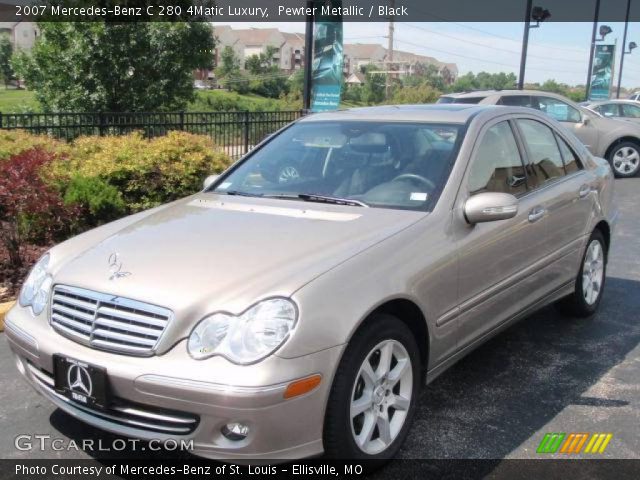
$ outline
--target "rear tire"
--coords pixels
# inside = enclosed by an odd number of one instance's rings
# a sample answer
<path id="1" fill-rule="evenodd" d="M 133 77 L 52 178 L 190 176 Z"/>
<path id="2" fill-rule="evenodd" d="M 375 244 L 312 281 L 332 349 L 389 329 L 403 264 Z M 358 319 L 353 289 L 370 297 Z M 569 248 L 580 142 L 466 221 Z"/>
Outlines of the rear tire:
<path id="1" fill-rule="evenodd" d="M 389 460 L 395 456 L 406 437 L 413 419 L 421 383 L 421 368 L 419 351 L 413 333 L 405 324 L 392 315 L 376 314 L 355 334 L 349 343 L 335 375 L 326 412 L 323 436 L 325 455 L 330 458 Z"/>
<path id="2" fill-rule="evenodd" d="M 612 149 L 608 159 L 614 172 L 614 175 L 619 178 L 626 178 L 635 176 L 640 169 L 640 147 L 638 144 L 631 142 L 621 142 Z"/>
<path id="3" fill-rule="evenodd" d="M 600 230 L 595 230 L 589 239 L 575 283 L 575 289 L 572 294 L 562 299 L 556 304 L 559 310 L 563 313 L 570 316 L 583 318 L 593 315 L 598 308 L 604 291 L 606 276 L 607 253 L 606 246 L 603 235 Z"/>

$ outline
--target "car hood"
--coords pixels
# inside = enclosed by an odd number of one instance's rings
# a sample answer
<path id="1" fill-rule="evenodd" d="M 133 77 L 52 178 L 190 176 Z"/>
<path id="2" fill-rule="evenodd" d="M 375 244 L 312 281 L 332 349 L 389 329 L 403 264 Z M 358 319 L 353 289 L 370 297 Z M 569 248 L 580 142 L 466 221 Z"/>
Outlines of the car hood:
<path id="1" fill-rule="evenodd" d="M 425 213 L 399 210 L 327 205 L 294 201 L 222 196 L 210 193 L 201 193 L 170 205 L 118 228 L 110 227 L 106 236 L 94 235 L 91 245 L 66 246 L 67 251 L 74 250 L 73 256 L 62 262 L 54 273 L 55 283 L 75 286 L 146 302 L 172 309 L 177 317 L 200 318 L 205 314 L 221 310 L 240 313 L 256 301 L 269 296 L 288 296 L 302 286 L 333 267 L 423 218 Z M 117 254 L 123 276 L 111 279 L 112 254 Z"/>

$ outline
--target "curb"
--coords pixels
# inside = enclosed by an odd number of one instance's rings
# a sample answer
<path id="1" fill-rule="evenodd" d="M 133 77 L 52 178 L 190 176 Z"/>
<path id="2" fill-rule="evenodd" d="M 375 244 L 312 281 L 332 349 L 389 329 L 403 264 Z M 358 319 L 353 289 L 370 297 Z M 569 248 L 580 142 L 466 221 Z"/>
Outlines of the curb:
<path id="1" fill-rule="evenodd" d="M 9 302 L 1 303 L 0 306 L 0 332 L 4 331 L 4 318 L 6 313 L 12 308 L 15 303 L 15 301 L 11 301 Z"/>

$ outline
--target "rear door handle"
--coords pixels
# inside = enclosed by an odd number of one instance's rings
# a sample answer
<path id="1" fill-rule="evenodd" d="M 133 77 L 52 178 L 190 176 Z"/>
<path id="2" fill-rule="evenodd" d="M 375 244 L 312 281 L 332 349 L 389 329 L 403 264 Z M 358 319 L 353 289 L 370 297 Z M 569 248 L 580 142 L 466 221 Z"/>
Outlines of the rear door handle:
<path id="1" fill-rule="evenodd" d="M 544 207 L 535 207 L 529 212 L 528 219 L 529 223 L 533 223 L 543 218 L 545 215 L 547 211 Z"/>
<path id="2" fill-rule="evenodd" d="M 592 190 L 590 185 L 582 185 L 579 191 L 579 198 L 585 198 L 590 194 Z"/>

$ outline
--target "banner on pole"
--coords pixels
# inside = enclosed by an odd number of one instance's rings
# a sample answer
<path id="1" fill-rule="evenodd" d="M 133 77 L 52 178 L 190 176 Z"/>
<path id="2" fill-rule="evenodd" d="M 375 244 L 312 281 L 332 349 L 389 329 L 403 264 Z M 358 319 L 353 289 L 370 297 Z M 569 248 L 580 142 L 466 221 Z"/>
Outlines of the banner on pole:
<path id="1" fill-rule="evenodd" d="M 595 100 L 608 99 L 610 95 L 610 91 L 613 78 L 613 69 L 615 53 L 615 45 L 610 44 L 604 45 L 596 45 L 594 55 L 593 68 L 591 74 L 591 80 L 589 100 Z"/>
<path id="2" fill-rule="evenodd" d="M 315 19 L 313 31 L 313 51 L 311 101 L 311 110 L 315 112 L 339 109 L 343 79 L 343 29 L 342 18 L 340 14 L 326 16 L 319 16 Z M 314 3 L 318 6 L 330 4 L 331 7 L 342 7 L 342 0 L 328 0 Z"/>

